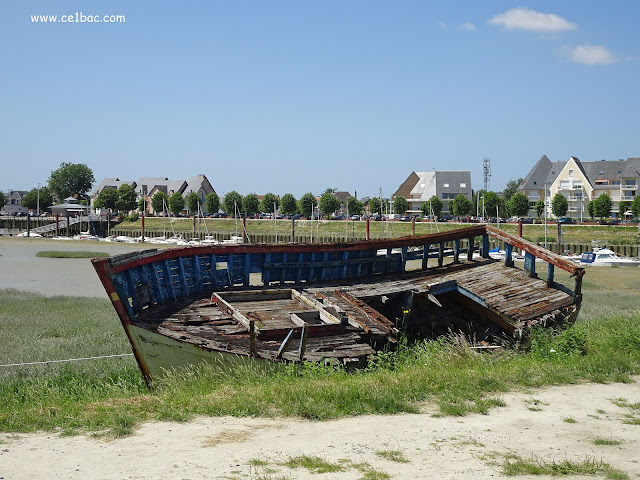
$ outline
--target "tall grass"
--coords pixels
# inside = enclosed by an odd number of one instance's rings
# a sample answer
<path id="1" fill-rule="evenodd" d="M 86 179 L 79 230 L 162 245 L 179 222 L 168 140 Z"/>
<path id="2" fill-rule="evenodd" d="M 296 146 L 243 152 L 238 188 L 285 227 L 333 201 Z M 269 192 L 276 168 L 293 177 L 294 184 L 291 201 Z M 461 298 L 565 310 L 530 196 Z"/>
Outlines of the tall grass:
<path id="1" fill-rule="evenodd" d="M 472 412 L 486 413 L 489 409 L 501 406 L 500 393 L 512 389 L 589 381 L 599 382 L 626 381 L 640 372 L 640 297 L 619 283 L 622 269 L 615 269 L 609 280 L 595 276 L 593 285 L 585 286 L 583 310 L 580 319 L 572 329 L 552 335 L 546 330 L 534 333 L 529 351 L 506 350 L 490 353 L 477 353 L 455 336 L 403 347 L 395 353 L 382 352 L 373 357 L 366 369 L 351 374 L 337 367 L 312 364 L 276 365 L 266 370 L 250 364 L 234 370 L 198 367 L 168 373 L 149 393 L 131 358 L 0 369 L 0 430 L 26 432 L 40 429 L 66 432 L 97 431 L 115 435 L 126 435 L 141 421 L 152 419 L 185 421 L 195 415 L 294 416 L 318 420 L 353 415 L 377 413 L 418 412 L 423 401 L 439 405 L 441 414 L 462 415 Z M 45 298 L 15 291 L 0 291 L 0 364 L 129 352 L 130 348 L 109 302 L 74 298 Z"/>

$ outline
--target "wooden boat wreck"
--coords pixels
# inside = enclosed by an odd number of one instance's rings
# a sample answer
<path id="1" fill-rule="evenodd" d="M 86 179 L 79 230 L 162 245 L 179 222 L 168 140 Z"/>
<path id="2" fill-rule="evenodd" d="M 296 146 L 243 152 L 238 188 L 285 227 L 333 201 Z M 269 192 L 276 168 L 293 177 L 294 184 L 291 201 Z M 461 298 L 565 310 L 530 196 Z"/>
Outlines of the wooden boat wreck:
<path id="1" fill-rule="evenodd" d="M 480 341 L 495 342 L 508 337 L 518 342 L 532 326 L 574 322 L 580 309 L 583 268 L 523 239 L 485 225 L 427 235 L 332 244 L 242 244 L 183 247 L 163 250 L 150 250 L 91 260 L 131 342 L 134 355 L 147 382 L 167 369 L 203 362 L 232 364 L 250 359 L 270 361 L 335 361 L 347 365 L 363 365 L 368 356 L 383 348 L 393 347 L 401 331 L 411 338 L 426 338 L 459 331 Z M 576 280 L 573 291 L 554 281 L 554 268 L 566 270 Z M 489 258 L 490 238 L 504 245 L 507 255 L 504 261 Z M 511 253 L 515 248 L 525 253 L 523 270 L 514 266 Z M 547 264 L 547 280 L 539 280 L 535 269 L 542 260 Z"/>

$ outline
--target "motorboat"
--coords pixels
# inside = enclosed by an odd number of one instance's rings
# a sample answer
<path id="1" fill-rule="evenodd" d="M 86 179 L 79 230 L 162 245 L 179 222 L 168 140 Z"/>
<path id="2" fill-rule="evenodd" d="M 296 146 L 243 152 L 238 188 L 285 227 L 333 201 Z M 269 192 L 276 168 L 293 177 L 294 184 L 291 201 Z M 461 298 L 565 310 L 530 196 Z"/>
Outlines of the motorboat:
<path id="1" fill-rule="evenodd" d="M 594 251 L 583 253 L 578 262 L 581 265 L 606 266 L 640 266 L 640 260 L 638 259 L 620 256 L 608 248 L 594 248 Z"/>

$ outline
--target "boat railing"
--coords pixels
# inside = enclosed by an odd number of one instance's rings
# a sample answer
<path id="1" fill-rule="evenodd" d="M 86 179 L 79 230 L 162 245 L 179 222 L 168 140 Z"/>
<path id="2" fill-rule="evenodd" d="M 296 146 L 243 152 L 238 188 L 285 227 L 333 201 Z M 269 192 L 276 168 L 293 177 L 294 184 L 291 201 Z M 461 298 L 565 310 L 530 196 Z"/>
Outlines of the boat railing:
<path id="1" fill-rule="evenodd" d="M 547 262 L 547 285 L 552 288 L 567 290 L 564 286 L 555 283 L 553 270 L 557 267 L 570 273 L 575 278 L 574 299 L 578 304 L 581 299 L 581 283 L 584 269 L 543 248 L 516 236 L 486 225 L 478 225 L 427 235 L 326 244 L 238 244 L 183 247 L 163 250 L 150 250 L 119 255 L 108 259 L 93 259 L 94 266 L 117 310 L 132 318 L 149 306 L 193 295 L 239 287 L 313 283 L 329 281 L 346 281 L 379 275 L 399 274 L 413 270 L 423 270 L 443 266 L 445 257 L 453 257 L 452 263 L 460 263 L 461 258 L 469 262 L 489 259 L 490 237 L 505 244 L 505 267 L 513 267 L 512 253 L 514 248 L 525 252 L 523 272 L 527 276 L 536 277 L 536 258 Z"/>

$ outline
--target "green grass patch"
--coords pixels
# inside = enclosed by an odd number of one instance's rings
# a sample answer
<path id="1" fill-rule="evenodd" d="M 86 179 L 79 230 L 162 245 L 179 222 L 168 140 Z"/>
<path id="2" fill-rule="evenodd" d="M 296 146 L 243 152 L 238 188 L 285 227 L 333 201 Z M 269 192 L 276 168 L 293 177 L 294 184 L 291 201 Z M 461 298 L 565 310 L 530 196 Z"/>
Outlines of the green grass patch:
<path id="1" fill-rule="evenodd" d="M 303 468 L 308 470 L 309 472 L 317 474 L 326 473 L 332 473 L 345 471 L 345 466 L 338 463 L 332 463 L 316 456 L 298 456 L 290 459 L 282 465 L 292 469 Z"/>
<path id="2" fill-rule="evenodd" d="M 66 434 L 93 432 L 114 436 L 127 435 L 145 420 L 188 420 L 196 415 L 283 416 L 321 420 L 355 415 L 419 412 L 421 402 L 439 405 L 440 414 L 463 415 L 475 412 L 482 413 L 504 405 L 499 394 L 511 390 L 581 382 L 627 382 L 640 371 L 640 296 L 624 290 L 604 292 L 585 288 L 583 308 L 577 325 L 563 332 L 541 332 L 528 350 L 515 351 L 507 349 L 486 353 L 473 352 L 456 338 L 443 338 L 402 347 L 395 353 L 383 352 L 372 357 L 367 369 L 349 373 L 340 368 L 313 364 L 291 365 L 274 364 L 267 369 L 249 365 L 231 371 L 201 367 L 172 372 L 157 382 L 154 391 L 149 393 L 133 359 L 128 357 L 56 364 L 0 368 L 0 432 L 56 431 Z M 43 297 L 13 290 L 0 290 L 0 364 L 5 364 L 87 357 L 131 352 L 130 346 L 109 300 L 62 297 Z M 630 409 L 629 423 L 635 423 L 640 404 L 618 399 L 616 403 Z M 613 281 L 619 281 L 621 269 L 616 269 Z"/>
<path id="3" fill-rule="evenodd" d="M 556 462 L 546 463 L 540 460 L 534 459 L 523 459 L 519 457 L 513 457 L 505 461 L 503 465 L 503 473 L 509 476 L 528 475 L 549 475 L 553 476 L 572 475 L 605 475 L 605 478 L 613 480 L 624 480 L 629 478 L 627 474 L 619 470 L 615 469 L 608 464 L 594 459 L 587 459 L 581 462 L 573 462 L 566 460 L 558 463 Z"/>
<path id="4" fill-rule="evenodd" d="M 105 252 L 81 251 L 41 251 L 36 253 L 36 257 L 49 258 L 90 258 L 107 257 L 110 255 Z"/>
<path id="5" fill-rule="evenodd" d="M 618 440 L 609 439 L 601 438 L 596 438 L 591 442 L 595 445 L 604 446 L 616 446 L 621 445 L 622 442 Z"/>
<path id="6" fill-rule="evenodd" d="M 563 419 L 563 422 L 573 424 L 577 423 L 577 421 L 572 417 L 567 417 Z"/>
<path id="7" fill-rule="evenodd" d="M 383 458 L 387 460 L 399 463 L 409 463 L 409 461 L 400 450 L 380 450 L 375 452 L 378 457 Z"/>

